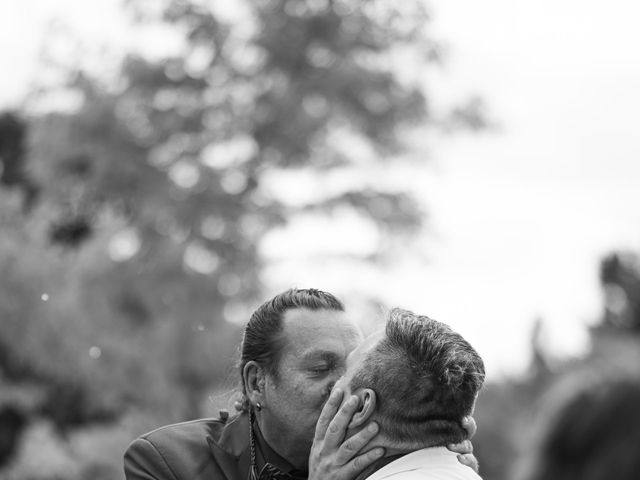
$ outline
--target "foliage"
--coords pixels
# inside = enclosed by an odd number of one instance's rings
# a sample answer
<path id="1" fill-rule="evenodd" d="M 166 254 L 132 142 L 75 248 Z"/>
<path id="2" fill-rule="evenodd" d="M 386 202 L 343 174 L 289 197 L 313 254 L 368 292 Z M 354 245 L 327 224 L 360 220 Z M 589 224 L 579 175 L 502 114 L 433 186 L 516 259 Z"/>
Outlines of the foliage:
<path id="1" fill-rule="evenodd" d="M 605 302 L 601 318 L 591 329 L 591 348 L 585 357 L 566 360 L 550 369 L 552 363 L 540 358 L 541 352 L 536 346 L 538 340 L 534 334 L 532 338 L 533 356 L 529 375 L 523 378 L 506 380 L 499 383 L 489 384 L 479 398 L 477 416 L 479 431 L 474 441 L 484 477 L 499 480 L 514 479 L 520 463 L 532 457 L 533 433 L 539 424 L 547 422 L 541 404 L 548 391 L 564 383 L 578 372 L 603 370 L 636 365 L 640 365 L 640 335 L 638 331 L 638 300 L 640 296 L 640 283 L 639 254 L 632 252 L 613 252 L 601 261 L 601 285 L 604 292 Z"/>
<path id="2" fill-rule="evenodd" d="M 28 111 L 0 117 L 0 273 L 0 431 L 0 476 L 10 479 L 81 478 L 120 478 L 120 455 L 132 437 L 159 424 L 211 413 L 212 406 L 224 403 L 233 377 L 233 359 L 247 313 L 260 300 L 261 239 L 275 228 L 303 215 L 330 215 L 348 209 L 370 221 L 381 234 L 379 260 L 391 254 L 386 239 L 418 230 L 425 213 L 409 192 L 383 185 L 370 172 L 390 168 L 408 148 L 407 131 L 418 128 L 424 132 L 451 127 L 433 116 L 421 85 L 401 78 L 393 63 L 398 50 L 412 51 L 421 65 L 435 66 L 439 47 L 424 33 L 428 15 L 421 2 L 414 0 L 391 7 L 384 2 L 267 0 L 237 3 L 243 21 L 230 20 L 211 3 L 181 0 L 159 2 L 127 1 L 139 29 L 162 25 L 180 36 L 180 50 L 154 59 L 133 51 L 122 60 L 115 83 L 102 73 L 64 65 L 62 90 L 78 100 L 72 109 L 42 113 L 47 98 L 61 93 L 55 87 L 33 92 Z M 313 172 L 318 192 L 297 203 L 272 180 L 287 172 Z M 348 180 L 335 186 L 336 175 Z M 452 116 L 465 117 L 457 107 Z"/>

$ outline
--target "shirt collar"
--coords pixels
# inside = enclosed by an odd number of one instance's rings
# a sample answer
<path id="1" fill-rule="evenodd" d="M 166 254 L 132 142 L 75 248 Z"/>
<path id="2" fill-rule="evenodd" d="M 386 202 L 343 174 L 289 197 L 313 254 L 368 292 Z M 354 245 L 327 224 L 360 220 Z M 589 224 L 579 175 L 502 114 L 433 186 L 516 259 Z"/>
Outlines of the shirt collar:
<path id="1" fill-rule="evenodd" d="M 456 453 L 449 450 L 445 447 L 429 447 L 395 457 L 393 461 L 383 466 L 373 474 L 371 478 L 385 478 L 389 474 L 408 471 L 425 468 L 426 465 L 431 469 L 443 468 L 456 470 L 463 468 L 465 473 L 472 475 L 468 478 L 479 478 L 471 468 L 463 465 L 458 461 Z"/>
<path id="2" fill-rule="evenodd" d="M 377 471 L 381 469 L 390 463 L 400 458 L 406 454 L 392 455 L 394 456 L 383 457 L 377 460 L 358 475 L 355 480 L 363 480 L 367 478 Z"/>

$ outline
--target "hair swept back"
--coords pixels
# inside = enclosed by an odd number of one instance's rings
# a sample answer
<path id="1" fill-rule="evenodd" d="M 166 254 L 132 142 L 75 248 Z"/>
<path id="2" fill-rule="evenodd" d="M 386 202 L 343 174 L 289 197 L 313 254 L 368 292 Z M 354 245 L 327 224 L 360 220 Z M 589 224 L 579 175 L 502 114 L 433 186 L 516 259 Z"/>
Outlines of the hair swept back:
<path id="1" fill-rule="evenodd" d="M 282 320 L 285 312 L 292 309 L 301 308 L 312 310 L 323 310 L 344 311 L 344 305 L 338 298 L 331 294 L 317 289 L 299 289 L 293 288 L 279 294 L 259 306 L 252 314 L 245 328 L 241 345 L 241 356 L 239 364 L 240 377 L 245 366 L 249 361 L 255 361 L 272 375 L 277 376 L 279 358 L 284 342 L 281 334 L 283 329 Z"/>

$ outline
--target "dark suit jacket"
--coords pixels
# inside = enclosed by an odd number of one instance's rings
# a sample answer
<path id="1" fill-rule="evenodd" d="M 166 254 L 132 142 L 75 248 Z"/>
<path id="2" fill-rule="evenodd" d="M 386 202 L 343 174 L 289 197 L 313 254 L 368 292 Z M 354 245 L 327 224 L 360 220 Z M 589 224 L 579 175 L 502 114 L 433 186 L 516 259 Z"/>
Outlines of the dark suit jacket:
<path id="1" fill-rule="evenodd" d="M 250 465 L 249 432 L 249 420 L 247 414 L 241 414 L 230 419 L 226 422 L 219 419 L 201 419 L 162 427 L 140 437 L 131 443 L 124 455 L 124 466 L 126 480 L 247 480 Z"/>

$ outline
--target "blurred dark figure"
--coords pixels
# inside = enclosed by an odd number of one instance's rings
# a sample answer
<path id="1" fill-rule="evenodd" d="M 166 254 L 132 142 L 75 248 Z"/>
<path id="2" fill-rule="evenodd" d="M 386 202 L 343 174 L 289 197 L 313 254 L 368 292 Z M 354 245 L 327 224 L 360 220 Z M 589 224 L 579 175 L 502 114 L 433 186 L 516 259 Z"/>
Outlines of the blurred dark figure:
<path id="1" fill-rule="evenodd" d="M 26 419 L 24 414 L 16 408 L 10 405 L 0 407 L 0 468 L 12 457 L 16 449 L 20 435 L 26 423 Z"/>
<path id="2" fill-rule="evenodd" d="M 10 112 L 0 113 L 0 186 L 17 187 L 23 190 L 25 197 L 24 207 L 28 209 L 36 199 L 37 191 L 35 184 L 27 175 L 24 168 L 25 160 L 25 140 L 27 128 L 25 123 L 17 114 Z"/>
<path id="3" fill-rule="evenodd" d="M 640 332 L 640 259 L 637 254 L 629 252 L 618 252 L 609 255 L 601 261 L 600 274 L 600 279 L 604 289 L 605 297 L 605 310 L 603 322 L 603 326 L 616 328 L 631 331 Z"/>
<path id="4" fill-rule="evenodd" d="M 638 370 L 632 373 L 626 368 L 599 368 L 572 374 L 552 389 L 546 400 L 538 434 L 520 466 L 518 480 L 636 480 L 640 478 L 640 398 L 640 376 Z"/>
<path id="5" fill-rule="evenodd" d="M 73 248 L 77 248 L 86 240 L 91 236 L 92 228 L 88 219 L 83 216 L 69 217 L 64 217 L 52 225 L 49 231 L 49 238 L 52 243 Z"/>

